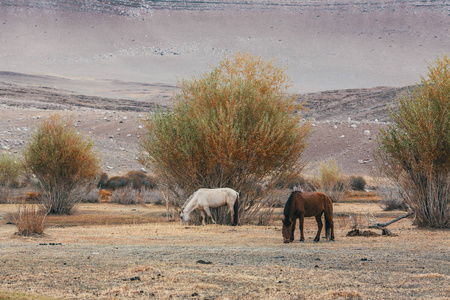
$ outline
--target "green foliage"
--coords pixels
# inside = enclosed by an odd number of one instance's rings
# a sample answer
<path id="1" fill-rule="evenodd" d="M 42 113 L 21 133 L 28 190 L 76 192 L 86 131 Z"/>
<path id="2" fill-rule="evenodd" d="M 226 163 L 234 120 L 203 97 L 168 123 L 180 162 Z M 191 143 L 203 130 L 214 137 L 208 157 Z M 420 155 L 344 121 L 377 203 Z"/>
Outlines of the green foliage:
<path id="1" fill-rule="evenodd" d="M 268 178 L 274 178 L 281 174 L 293 171 L 306 147 L 306 141 L 310 128 L 309 124 L 299 125 L 300 117 L 298 113 L 302 108 L 294 103 L 295 96 L 289 96 L 287 92 L 290 82 L 282 69 L 275 66 L 273 61 L 266 62 L 248 54 L 238 54 L 231 59 L 225 58 L 217 66 L 199 78 L 180 81 L 181 93 L 176 96 L 176 100 L 172 111 L 158 111 L 152 114 L 144 121 L 148 134 L 143 140 L 141 147 L 145 154 L 141 161 L 152 169 L 160 180 L 164 181 L 168 187 L 178 187 L 190 193 L 201 187 L 231 187 L 241 192 L 245 199 L 241 210 L 245 211 L 252 205 L 254 198 L 251 194 L 257 184 Z"/>
<path id="2" fill-rule="evenodd" d="M 19 161 L 14 157 L 6 154 L 2 154 L 0 157 L 0 185 L 3 186 L 8 186 L 17 182 L 17 180 L 22 170 L 22 163 Z"/>
<path id="3" fill-rule="evenodd" d="M 336 183 L 340 180 L 342 176 L 340 172 L 339 168 L 335 160 L 330 160 L 327 162 L 321 162 L 319 166 L 319 178 L 323 185 L 336 185 Z"/>
<path id="4" fill-rule="evenodd" d="M 421 84 L 416 86 L 414 90 L 399 97 L 397 101 L 397 107 L 389 112 L 393 123 L 386 129 L 381 131 L 379 139 L 380 151 L 377 152 L 377 159 L 383 172 L 399 185 L 404 201 L 416 212 L 416 221 L 419 226 L 426 227 L 450 227 L 449 199 L 450 195 L 450 59 L 445 55 L 441 58 L 437 58 L 434 66 L 430 65 L 428 78 L 422 77 Z"/>
<path id="5" fill-rule="evenodd" d="M 22 171 L 23 167 L 22 162 L 18 161 L 16 157 L 5 154 L 0 155 L 0 203 L 7 203 L 9 199 L 8 199 L 11 195 L 13 188 L 18 186 L 18 178 Z"/>
<path id="6" fill-rule="evenodd" d="M 345 192 L 347 192 L 350 186 L 348 179 L 342 174 L 336 162 L 332 159 L 325 162 L 321 162 L 318 169 L 320 171 L 316 180 L 316 189 L 325 193 L 330 196 L 333 202 L 339 202 L 343 199 Z"/>
<path id="7" fill-rule="evenodd" d="M 86 191 L 86 187 L 97 175 L 99 170 L 97 157 L 92 150 L 93 145 L 91 141 L 86 141 L 73 127 L 66 125 L 59 115 L 53 115 L 48 120 L 44 120 L 38 127 L 36 132 L 32 138 L 31 142 L 27 147 L 24 153 L 26 167 L 34 174 L 39 181 L 44 200 L 43 205 L 45 209 L 48 213 L 62 214 L 68 214 Z"/>

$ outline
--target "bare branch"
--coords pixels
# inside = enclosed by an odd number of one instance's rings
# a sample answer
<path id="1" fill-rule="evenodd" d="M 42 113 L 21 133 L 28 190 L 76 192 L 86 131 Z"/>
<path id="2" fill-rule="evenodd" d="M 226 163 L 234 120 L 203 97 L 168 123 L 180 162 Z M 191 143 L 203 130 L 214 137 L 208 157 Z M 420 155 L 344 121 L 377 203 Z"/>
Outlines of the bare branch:
<path id="1" fill-rule="evenodd" d="M 386 223 L 377 223 L 374 225 L 369 226 L 369 228 L 383 228 L 389 226 L 391 224 L 400 220 L 408 217 L 414 214 L 414 212 L 411 212 L 407 214 L 399 217 Z"/>

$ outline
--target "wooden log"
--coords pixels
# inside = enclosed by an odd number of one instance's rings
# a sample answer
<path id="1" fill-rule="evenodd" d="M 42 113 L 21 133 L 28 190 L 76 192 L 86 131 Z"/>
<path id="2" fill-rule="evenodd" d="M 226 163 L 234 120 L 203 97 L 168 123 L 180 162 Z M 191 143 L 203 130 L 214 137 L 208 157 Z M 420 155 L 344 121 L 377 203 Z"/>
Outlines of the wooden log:
<path id="1" fill-rule="evenodd" d="M 414 212 L 411 212 L 407 214 L 399 217 L 395 219 L 385 223 L 377 223 L 374 225 L 369 226 L 369 228 L 383 228 L 389 226 L 391 224 L 400 220 L 408 217 L 414 214 Z"/>

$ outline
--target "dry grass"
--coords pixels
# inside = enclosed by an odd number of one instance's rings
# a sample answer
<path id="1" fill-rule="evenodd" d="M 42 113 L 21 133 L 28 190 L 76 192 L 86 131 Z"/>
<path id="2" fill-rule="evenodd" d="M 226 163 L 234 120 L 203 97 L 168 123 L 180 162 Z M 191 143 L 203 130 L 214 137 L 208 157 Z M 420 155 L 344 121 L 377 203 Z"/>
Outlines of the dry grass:
<path id="1" fill-rule="evenodd" d="M 14 217 L 14 221 L 18 231 L 16 234 L 25 236 L 29 236 L 35 234 L 43 234 L 45 229 L 44 220 L 45 222 L 46 213 L 39 209 L 38 205 L 34 204 L 21 204 L 18 208 L 17 214 Z"/>
<path id="2" fill-rule="evenodd" d="M 397 299 L 450 297 L 450 291 L 445 284 L 450 278 L 448 271 L 450 264 L 448 259 L 449 231 L 426 231 L 414 229 L 410 221 L 394 223 L 389 228 L 399 236 L 395 237 L 345 237 L 352 226 L 345 214 L 369 211 L 381 221 L 386 221 L 403 212 L 384 212 L 377 204 L 349 203 L 335 204 L 336 224 L 336 242 L 311 243 L 317 227 L 313 218 L 307 218 L 305 224 L 306 243 L 283 244 L 280 229 L 281 208 L 276 209 L 272 226 L 182 226 L 177 222 L 164 222 L 165 207 L 152 205 L 144 206 L 126 206 L 109 203 L 81 204 L 73 216 L 49 217 L 45 236 L 40 238 L 30 237 L 13 237 L 14 225 L 0 225 L 0 290 L 60 298 L 83 299 L 167 299 L 172 298 L 263 299 Z M 1 205 L 0 215 L 12 211 L 11 207 Z M 201 260 L 212 264 L 201 264 Z"/>
<path id="3" fill-rule="evenodd" d="M 0 291 L 0 300 L 51 300 L 55 298 L 43 297 L 37 296 L 23 293 L 13 292 L 4 292 Z"/>

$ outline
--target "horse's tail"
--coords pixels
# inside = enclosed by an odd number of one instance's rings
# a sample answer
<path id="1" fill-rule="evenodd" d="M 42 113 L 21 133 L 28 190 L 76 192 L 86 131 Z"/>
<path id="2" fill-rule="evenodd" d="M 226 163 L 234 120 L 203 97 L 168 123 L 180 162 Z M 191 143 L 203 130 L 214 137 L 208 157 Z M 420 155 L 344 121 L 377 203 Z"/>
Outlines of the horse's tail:
<path id="1" fill-rule="evenodd" d="M 327 239 L 330 239 L 331 231 L 330 221 L 329 218 L 325 212 L 324 216 L 325 214 L 325 234 Z"/>
<path id="2" fill-rule="evenodd" d="M 327 196 L 325 207 L 325 211 L 324 215 L 325 221 L 325 230 L 326 238 L 328 239 L 332 239 L 335 237 L 332 237 L 331 227 L 333 226 L 333 222 L 332 218 L 333 214 L 333 209 L 331 197 Z"/>
<path id="3" fill-rule="evenodd" d="M 236 198 L 233 209 L 234 211 L 233 221 L 232 225 L 235 226 L 238 224 L 239 207 L 239 194 L 240 193 L 236 192 Z"/>

